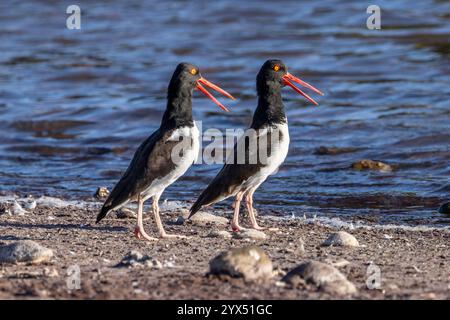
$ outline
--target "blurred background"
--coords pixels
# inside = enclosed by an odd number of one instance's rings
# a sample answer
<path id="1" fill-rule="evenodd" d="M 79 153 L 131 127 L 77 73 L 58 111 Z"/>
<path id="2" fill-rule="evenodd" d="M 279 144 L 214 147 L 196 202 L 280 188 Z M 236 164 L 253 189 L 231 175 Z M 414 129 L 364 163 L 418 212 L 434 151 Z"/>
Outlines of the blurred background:
<path id="1" fill-rule="evenodd" d="M 325 97 L 316 97 L 321 106 L 313 107 L 287 87 L 283 93 L 290 127 L 291 145 L 285 165 L 259 189 L 255 196 L 257 207 L 284 214 L 339 216 L 373 220 L 382 223 L 449 225 L 450 217 L 437 213 L 438 204 L 450 198 L 450 63 L 450 1 L 414 1 L 273 1 L 139 1 L 16 1 L 2 0 L 0 8 L 0 194 L 47 195 L 72 199 L 89 199 L 99 186 L 112 187 L 127 166 L 137 146 L 158 127 L 165 107 L 167 84 L 176 65 L 183 60 L 197 64 L 206 78 L 218 84 L 237 97 L 235 102 L 221 99 L 233 112 L 226 114 L 200 93 L 194 93 L 194 117 L 203 121 L 203 128 L 246 128 L 249 124 L 256 105 L 255 76 L 263 62 L 270 58 L 280 58 L 289 66 L 291 72 L 325 92 Z M 183 178 L 166 190 L 162 199 L 192 201 L 222 166 L 194 165 Z M 393 171 L 355 170 L 350 166 L 361 159 L 373 159 L 389 164 Z M 381 30 L 368 30 L 366 8 L 373 3 L 381 7 Z M 81 7 L 81 30 L 68 30 L 66 9 L 71 3 Z"/>

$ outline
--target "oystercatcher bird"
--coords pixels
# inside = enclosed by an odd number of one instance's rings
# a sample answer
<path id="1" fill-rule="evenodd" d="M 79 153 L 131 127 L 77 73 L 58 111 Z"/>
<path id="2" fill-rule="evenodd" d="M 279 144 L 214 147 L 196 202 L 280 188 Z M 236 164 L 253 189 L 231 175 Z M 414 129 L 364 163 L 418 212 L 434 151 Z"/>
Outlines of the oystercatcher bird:
<path id="1" fill-rule="evenodd" d="M 253 195 L 256 189 L 266 180 L 268 176 L 274 174 L 285 159 L 288 152 L 289 142 L 289 135 L 287 121 L 281 95 L 281 91 L 284 86 L 289 86 L 317 106 L 319 104 L 293 84 L 295 82 L 323 96 L 323 93 L 307 83 L 289 73 L 285 64 L 280 60 L 268 60 L 262 66 L 257 76 L 256 83 L 258 98 L 258 105 L 254 114 L 251 126 L 237 142 L 232 153 L 228 155 L 226 163 L 221 170 L 199 197 L 190 209 L 190 217 L 205 206 L 213 204 L 230 197 L 235 196 L 234 213 L 231 226 L 234 231 L 238 231 L 242 229 L 239 223 L 239 212 L 241 202 L 244 196 L 252 228 L 257 229 L 265 229 L 258 225 L 253 208 Z"/>
<path id="2" fill-rule="evenodd" d="M 202 77 L 198 67 L 188 63 L 180 63 L 175 70 L 168 86 L 167 106 L 159 128 L 139 146 L 127 170 L 113 189 L 97 216 L 96 223 L 100 222 L 110 211 L 115 210 L 132 201 L 137 201 L 138 205 L 136 235 L 138 239 L 142 237 L 148 240 L 157 240 L 146 233 L 143 226 L 143 207 L 146 200 L 153 198 L 152 207 L 160 238 L 184 237 L 176 235 L 170 235 L 165 232 L 160 218 L 158 202 L 163 191 L 185 173 L 195 160 L 199 151 L 199 132 L 192 115 L 192 100 L 193 90 L 197 88 L 224 110 L 229 111 L 206 90 L 204 86 L 211 88 L 234 100 L 229 93 Z"/>

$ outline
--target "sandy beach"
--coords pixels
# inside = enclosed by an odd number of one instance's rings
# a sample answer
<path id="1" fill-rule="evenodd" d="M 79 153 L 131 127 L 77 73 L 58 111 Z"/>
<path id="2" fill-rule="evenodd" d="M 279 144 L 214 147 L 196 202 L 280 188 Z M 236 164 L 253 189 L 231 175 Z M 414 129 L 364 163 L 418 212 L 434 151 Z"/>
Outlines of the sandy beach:
<path id="1" fill-rule="evenodd" d="M 153 243 L 138 240 L 132 236 L 136 220 L 131 217 L 118 219 L 113 213 L 101 224 L 95 225 L 96 208 L 83 208 L 79 206 L 53 207 L 38 205 L 34 211 L 21 215 L 0 214 L 0 244 L 5 245 L 20 240 L 32 240 L 54 251 L 54 256 L 50 262 L 35 264 L 1 264 L 0 269 L 0 299 L 26 298 L 35 299 L 129 299 L 284 299 L 450 299 L 450 233 L 448 228 L 394 227 L 381 227 L 368 222 L 340 222 L 310 217 L 282 218 L 260 212 L 259 218 L 263 225 L 280 228 L 278 231 L 265 231 L 267 238 L 262 240 L 210 237 L 213 230 L 230 230 L 229 225 L 214 222 L 194 221 L 183 222 L 179 208 L 164 212 L 163 219 L 168 232 L 184 234 L 190 238 L 181 240 L 162 240 Z M 223 251 L 255 244 L 267 253 L 273 264 L 273 275 L 269 280 L 251 282 L 227 276 L 209 275 L 209 261 Z M 285 274 L 300 264 L 311 260 L 323 262 L 336 267 L 358 289 L 355 294 L 342 296 L 330 294 L 309 283 L 294 288 L 280 281 Z M 321 246 L 328 235 L 339 230 L 347 231 L 359 241 L 359 247 Z M 136 250 L 158 262 L 158 268 L 146 266 L 115 267 L 131 250 Z M 368 267 L 372 263 L 379 267 L 381 283 L 379 289 L 368 289 L 366 282 L 369 276 Z M 70 275 L 75 265 L 80 268 L 79 289 L 70 290 Z M 145 223 L 148 231 L 156 232 L 149 214 Z M 228 217 L 229 212 L 213 210 L 214 215 Z"/>

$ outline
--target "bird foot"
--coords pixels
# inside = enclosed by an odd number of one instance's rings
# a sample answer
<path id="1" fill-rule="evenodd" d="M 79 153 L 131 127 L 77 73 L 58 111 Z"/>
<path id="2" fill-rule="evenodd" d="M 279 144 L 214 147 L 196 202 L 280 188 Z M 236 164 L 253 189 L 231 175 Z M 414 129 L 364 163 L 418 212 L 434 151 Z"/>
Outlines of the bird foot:
<path id="1" fill-rule="evenodd" d="M 240 232 L 246 229 L 242 227 L 238 224 L 232 224 L 231 227 L 232 231 L 235 232 Z"/>
<path id="2" fill-rule="evenodd" d="M 189 237 L 183 235 L 171 234 L 164 233 L 160 233 L 160 237 L 164 239 L 188 239 Z"/>
<path id="3" fill-rule="evenodd" d="M 152 237 L 148 236 L 147 234 L 143 233 L 139 230 L 139 227 L 136 227 L 134 230 L 134 234 L 137 239 L 142 240 L 144 239 L 150 241 L 158 241 L 159 239 Z"/>
<path id="4" fill-rule="evenodd" d="M 256 224 L 257 225 L 252 225 L 252 228 L 256 230 L 263 231 L 261 230 L 268 231 L 276 232 L 280 230 L 279 228 L 267 227 L 262 227 Z"/>

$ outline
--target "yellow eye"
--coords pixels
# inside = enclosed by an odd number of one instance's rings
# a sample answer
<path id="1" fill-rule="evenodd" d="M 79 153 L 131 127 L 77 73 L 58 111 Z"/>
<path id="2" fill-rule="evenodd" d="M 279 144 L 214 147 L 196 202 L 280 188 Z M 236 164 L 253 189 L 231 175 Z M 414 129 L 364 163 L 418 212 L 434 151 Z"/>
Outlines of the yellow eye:
<path id="1" fill-rule="evenodd" d="M 192 68 L 190 71 L 190 72 L 192 75 L 196 75 L 197 73 L 197 69 L 196 68 Z"/>
<path id="2" fill-rule="evenodd" d="M 280 67 L 277 63 L 273 68 L 274 71 L 279 71 L 280 69 Z"/>

